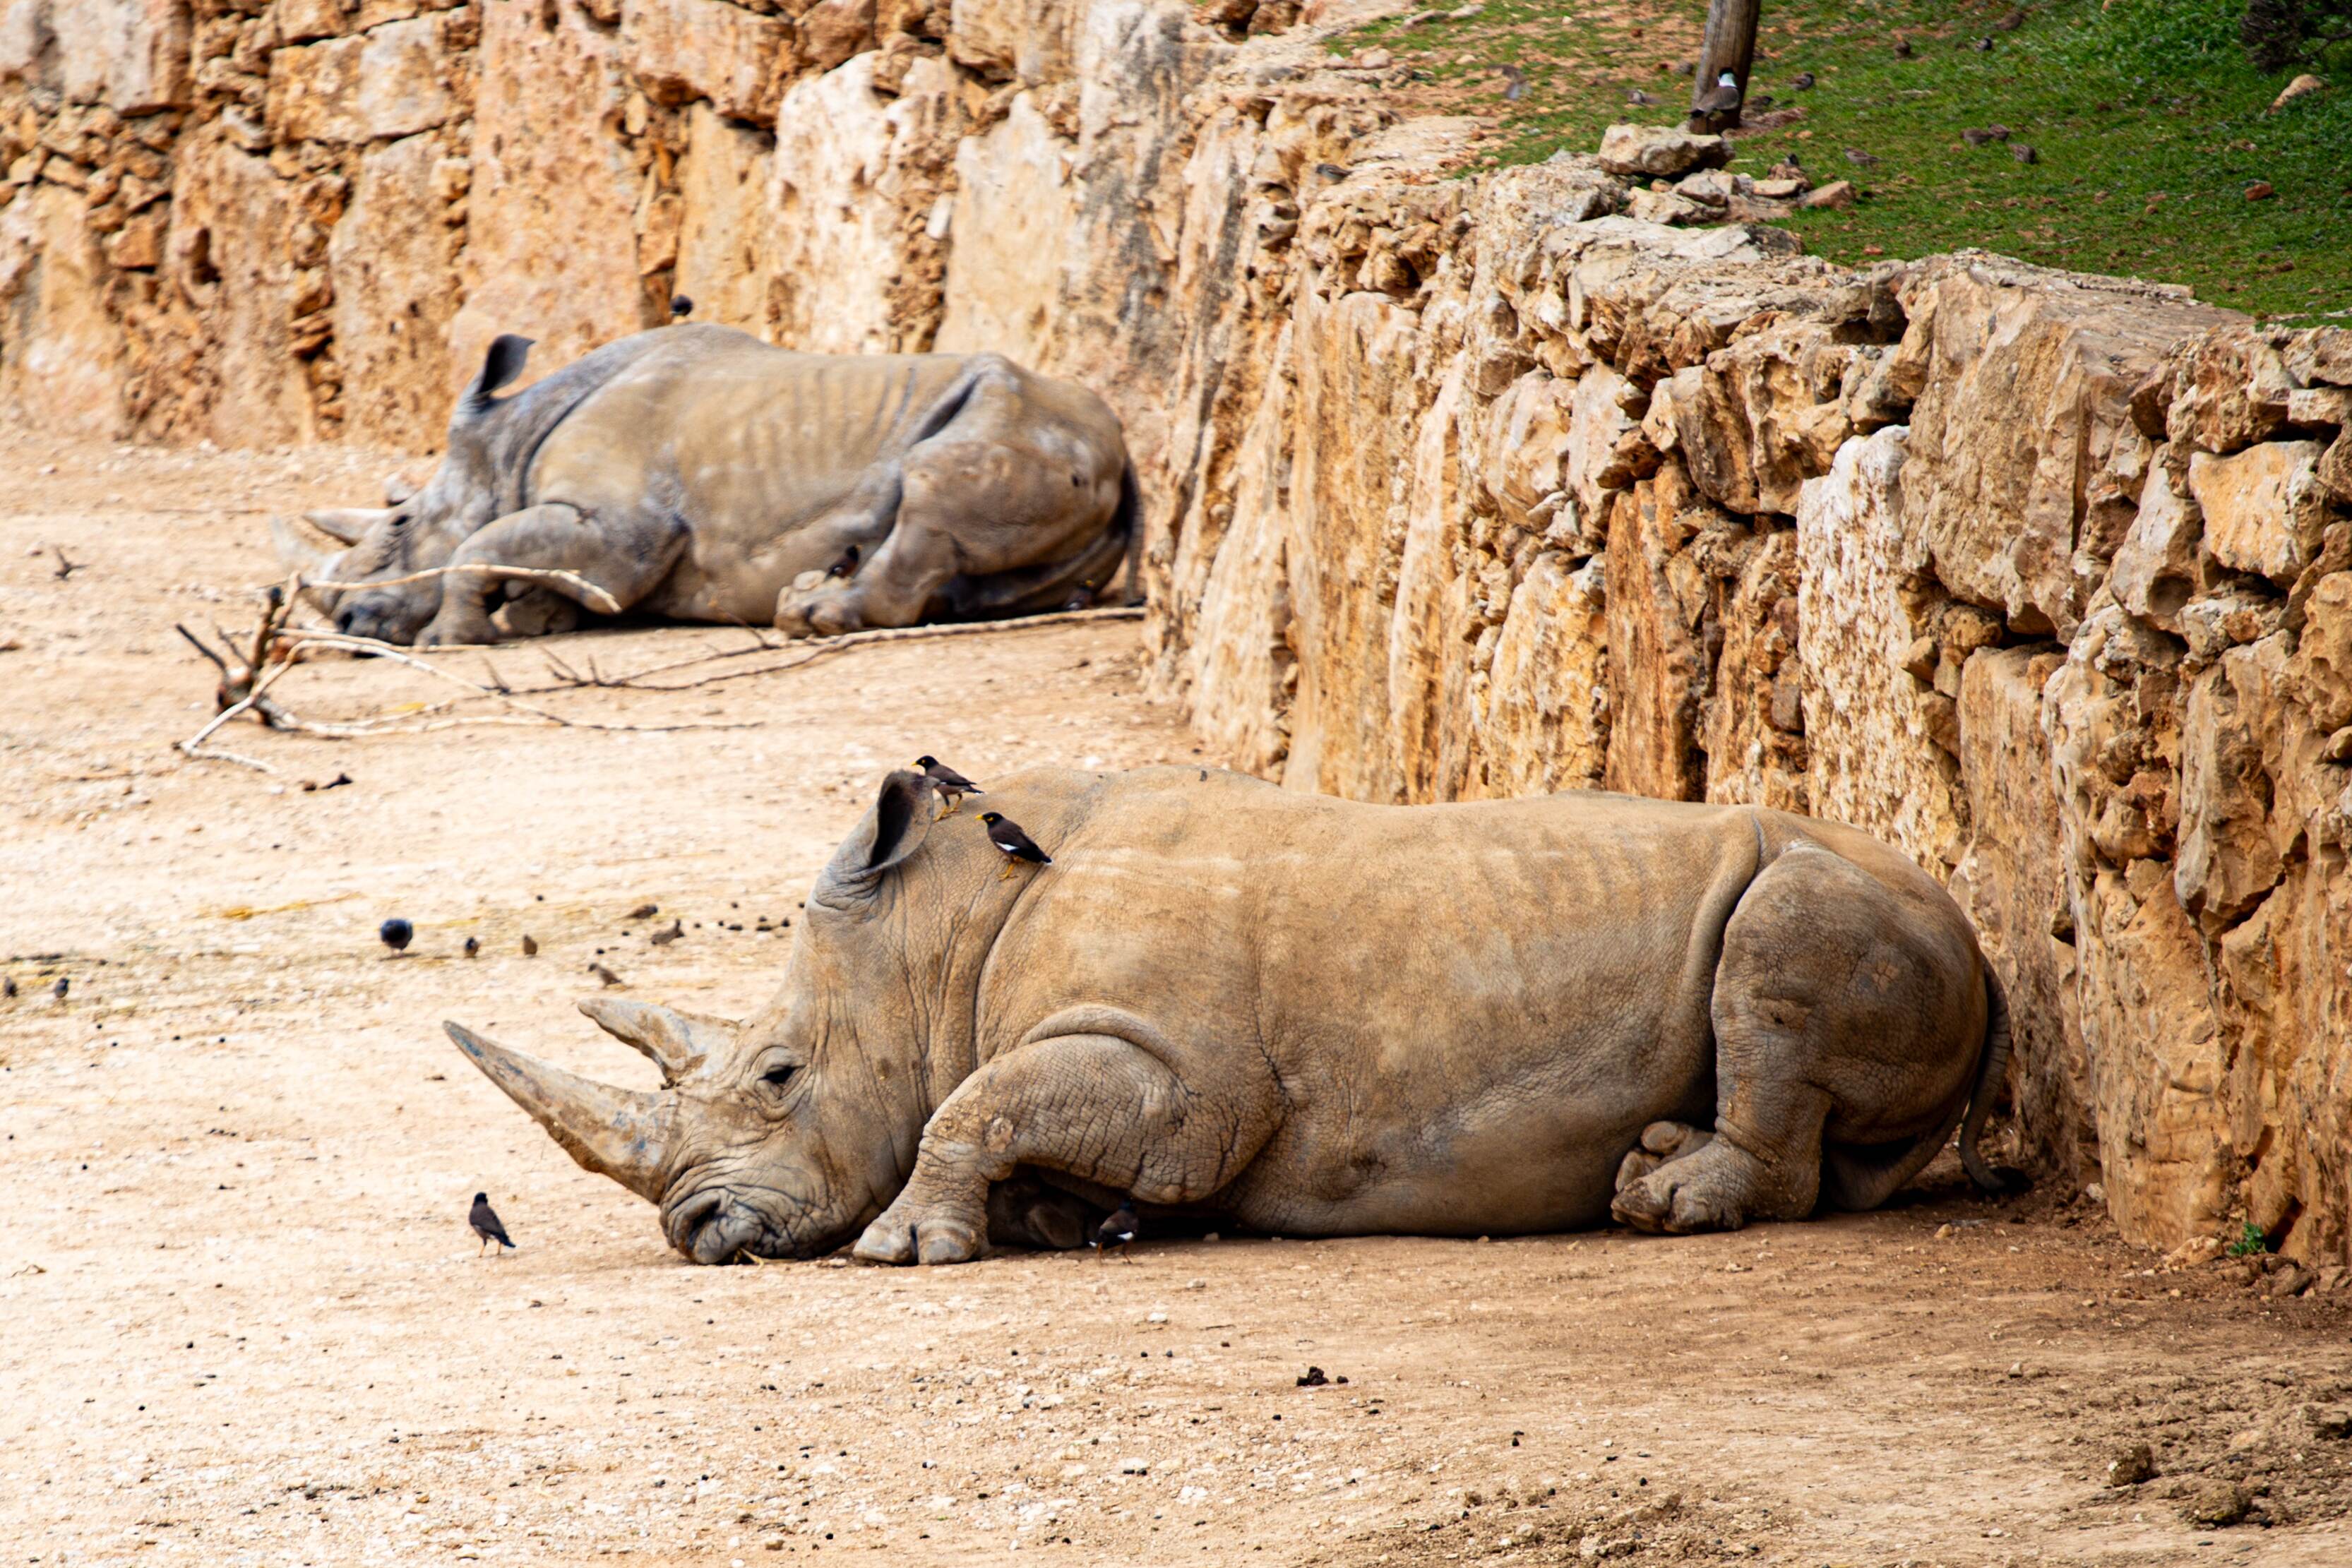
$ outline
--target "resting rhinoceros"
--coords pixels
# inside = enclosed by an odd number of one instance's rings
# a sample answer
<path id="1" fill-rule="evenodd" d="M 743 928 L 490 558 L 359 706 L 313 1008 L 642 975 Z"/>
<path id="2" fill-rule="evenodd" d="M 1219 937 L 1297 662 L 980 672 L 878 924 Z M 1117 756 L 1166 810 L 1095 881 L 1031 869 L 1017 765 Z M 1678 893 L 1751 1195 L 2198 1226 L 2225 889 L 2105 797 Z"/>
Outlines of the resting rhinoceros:
<path id="1" fill-rule="evenodd" d="M 940 817 L 922 777 L 896 772 L 816 881 L 779 993 L 742 1024 L 610 1000 L 583 1009 L 660 1065 L 664 1092 L 631 1092 L 593 1082 L 447 1026 L 462 1051 L 581 1163 L 659 1204 L 668 1240 L 695 1261 L 823 1254 L 855 1235 L 858 1257 L 888 1263 L 963 1261 L 997 1239 L 1074 1243 L 1090 1201 L 1121 1195 L 1278 1235 L 1533 1233 L 1618 1219 L 1649 1230 L 1694 1231 L 1878 1204 L 1922 1167 L 1967 1114 L 1960 1149 L 1971 1177 L 1996 1186 L 1974 1143 L 2009 1051 L 2002 998 L 1960 910 L 1916 865 L 1853 829 L 1775 811 L 1579 792 L 1511 801 L 1398 808 L 1301 795 L 1235 774 L 1166 767 L 1109 775 L 1045 769 L 988 782 L 990 800 L 1051 854 L 1051 865 L 1010 864 L 971 816 Z"/>
<path id="2" fill-rule="evenodd" d="M 447 565 L 485 569 L 311 598 L 345 631 L 396 643 L 476 643 L 509 632 L 569 629 L 583 604 L 698 621 L 773 625 L 798 635 L 1029 612 L 1089 600 L 1117 575 L 1136 534 L 1136 486 L 1118 419 L 1092 392 L 1028 372 L 998 355 L 829 355 L 785 351 L 728 327 L 692 324 L 650 330 L 608 344 L 517 394 L 492 396 L 522 371 L 530 341 L 501 336 L 451 414 L 446 455 L 426 486 L 389 507 L 311 512 L 309 520 L 351 548 L 322 562 L 281 527 L 280 545 L 313 582 L 379 582 Z M 497 576 L 498 567 L 565 570 L 593 587 Z"/>

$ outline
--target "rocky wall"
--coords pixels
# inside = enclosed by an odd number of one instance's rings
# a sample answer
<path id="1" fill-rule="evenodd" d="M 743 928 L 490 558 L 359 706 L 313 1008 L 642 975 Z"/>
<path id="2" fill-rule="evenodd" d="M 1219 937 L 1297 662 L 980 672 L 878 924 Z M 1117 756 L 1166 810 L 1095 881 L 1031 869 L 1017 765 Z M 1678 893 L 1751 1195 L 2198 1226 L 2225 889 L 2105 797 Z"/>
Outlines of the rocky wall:
<path id="1" fill-rule="evenodd" d="M 671 298 L 783 343 L 844 350 L 995 348 L 1103 391 L 1125 418 L 1144 482 L 1154 673 L 1190 704 L 1205 747 L 1292 787 L 1404 801 L 1595 787 L 1817 811 L 1881 832 L 1948 883 L 1974 916 L 2011 1000 L 2020 1048 L 2010 1085 L 2024 1155 L 2056 1183 L 2098 1187 L 2127 1235 L 2172 1247 L 2257 1225 L 2290 1253 L 2346 1261 L 2352 1185 L 2352 333 L 2267 331 L 2171 289 L 1965 255 L 1843 270 L 1755 220 L 1788 211 L 1802 182 L 1630 132 L 1598 159 L 1482 172 L 1475 120 L 1400 117 L 1386 60 L 1334 61 L 1318 33 L 1382 5 L 1095 0 L 0 0 L 0 402 L 15 417 L 87 434 L 258 444 L 340 436 L 429 451 L 453 390 L 497 331 L 539 339 L 538 370 L 671 315 Z"/>
<path id="2" fill-rule="evenodd" d="M 1178 404 L 1202 410 L 1181 510 L 1162 539 L 1154 628 L 1164 677 L 1192 698 L 1204 736 L 1289 786 L 1385 800 L 1445 800 L 1578 786 L 1811 810 L 1877 831 L 1947 882 L 1975 919 L 2015 1009 L 2020 1049 L 2010 1086 L 2024 1156 L 2050 1180 L 2099 1189 L 2127 1235 L 2205 1248 L 2251 1221 L 2289 1253 L 2344 1262 L 2352 1208 L 2352 332 L 2268 331 L 2166 287 L 2053 273 L 1977 253 L 1848 271 L 1803 256 L 1786 232 L 1747 225 L 1667 227 L 1627 216 L 1643 183 L 1587 158 L 1451 179 L 1382 156 L 1404 128 L 1375 133 L 1300 173 L 1279 154 L 1302 116 L 1351 113 L 1341 88 L 1227 91 L 1193 152 L 1193 212 L 1259 214 L 1227 263 L 1251 288 L 1187 267 L 1179 286 L 1223 350 L 1189 361 Z"/>

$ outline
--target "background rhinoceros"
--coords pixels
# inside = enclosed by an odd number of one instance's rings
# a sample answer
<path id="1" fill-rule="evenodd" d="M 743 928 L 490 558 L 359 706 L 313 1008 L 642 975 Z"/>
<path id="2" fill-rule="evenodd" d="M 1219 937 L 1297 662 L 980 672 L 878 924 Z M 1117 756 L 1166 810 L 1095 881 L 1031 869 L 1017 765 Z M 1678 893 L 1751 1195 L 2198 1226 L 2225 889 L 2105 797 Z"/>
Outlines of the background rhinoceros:
<path id="1" fill-rule="evenodd" d="M 728 327 L 698 325 L 661 328 L 611 343 L 511 397 L 492 396 L 522 371 L 529 340 L 501 336 L 451 414 L 446 455 L 425 486 L 386 507 L 310 512 L 310 521 L 351 547 L 323 561 L 281 529 L 280 547 L 313 582 L 380 582 L 448 565 L 485 570 L 312 597 L 342 631 L 398 643 L 463 643 L 572 626 L 581 603 L 694 621 L 773 625 L 803 635 L 1018 612 L 1088 601 L 1118 575 L 1137 531 L 1135 484 L 1118 418 L 1088 390 L 1030 373 L 998 355 L 831 355 L 785 351 Z M 496 574 L 498 567 L 568 570 L 607 597 Z"/>
<path id="2" fill-rule="evenodd" d="M 824 1253 L 861 1230 L 859 1256 L 889 1262 L 967 1260 L 999 1238 L 1072 1242 L 1084 1217 L 1056 1192 L 1204 1210 L 1236 1227 L 1290 1235 L 1533 1232 L 1619 1220 L 1681 1232 L 1878 1204 L 1931 1158 L 1967 1113 L 1960 1148 L 1972 1178 L 1997 1186 L 1973 1145 L 2009 1051 L 2005 1009 L 1965 917 L 1917 866 L 1854 830 L 1773 811 L 1578 792 L 1514 801 L 1394 808 L 1296 794 L 1239 775 L 1161 767 L 1117 776 L 1041 770 L 991 783 L 989 799 L 1054 858 L 1012 871 L 971 815 L 940 819 L 924 779 L 897 772 L 816 882 L 779 994 L 741 1025 L 634 1004 L 583 1003 L 593 1018 L 661 1065 L 662 1093 L 595 1084 L 448 1026 L 463 1051 L 580 1161 L 659 1204 L 672 1245 L 698 1261 Z"/>

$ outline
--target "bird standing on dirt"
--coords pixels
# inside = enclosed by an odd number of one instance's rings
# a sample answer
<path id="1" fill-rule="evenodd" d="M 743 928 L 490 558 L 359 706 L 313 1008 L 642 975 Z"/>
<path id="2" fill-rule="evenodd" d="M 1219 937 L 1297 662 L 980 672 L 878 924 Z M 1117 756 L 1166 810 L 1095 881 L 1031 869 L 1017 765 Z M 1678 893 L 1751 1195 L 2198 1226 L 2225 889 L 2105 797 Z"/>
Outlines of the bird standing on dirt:
<path id="1" fill-rule="evenodd" d="M 669 311 L 674 320 L 682 320 L 690 316 L 695 308 L 694 303 L 689 297 L 680 294 L 673 297 L 669 302 Z"/>
<path id="2" fill-rule="evenodd" d="M 394 917 L 384 920 L 380 925 L 378 934 L 381 941 L 396 956 L 404 953 L 413 938 L 414 929 L 411 922 L 404 918 Z"/>
<path id="3" fill-rule="evenodd" d="M 535 956 L 539 950 L 539 946 L 531 934 L 524 933 L 520 940 L 520 950 L 524 956 Z"/>
<path id="4" fill-rule="evenodd" d="M 466 957 L 470 960 L 478 956 L 479 947 L 478 938 L 469 935 L 466 940 L 463 950 Z"/>
<path id="5" fill-rule="evenodd" d="M 53 997 L 59 1001 L 63 1001 L 68 996 L 70 987 L 69 977 L 59 975 L 51 988 Z"/>
<path id="6" fill-rule="evenodd" d="M 941 816 L 952 816 L 959 810 L 962 797 L 967 794 L 984 793 L 981 787 L 956 770 L 941 763 L 934 757 L 925 755 L 917 759 L 916 764 L 947 806 Z"/>
<path id="7" fill-rule="evenodd" d="M 596 976 L 604 988 L 621 988 L 626 984 L 615 972 L 600 963 L 592 962 L 585 967 L 589 972 Z"/>
<path id="8" fill-rule="evenodd" d="M 1092 1242 L 1099 1260 L 1116 1248 L 1125 1258 L 1127 1249 L 1136 1239 L 1139 1231 L 1139 1218 L 1130 1199 L 1123 1199 L 1118 1207 L 1098 1226 Z"/>
<path id="9" fill-rule="evenodd" d="M 491 1241 L 505 1249 L 513 1249 L 515 1245 L 509 1237 L 501 1222 L 489 1204 L 485 1192 L 477 1192 L 469 1212 L 469 1226 L 480 1239 L 485 1249 Z"/>
<path id="10" fill-rule="evenodd" d="M 1007 857 L 1007 863 L 1001 880 L 1012 880 L 1024 862 L 1040 865 L 1051 865 L 1052 860 L 1019 826 L 997 812 L 982 813 L 980 820 L 986 828 L 992 843 Z"/>

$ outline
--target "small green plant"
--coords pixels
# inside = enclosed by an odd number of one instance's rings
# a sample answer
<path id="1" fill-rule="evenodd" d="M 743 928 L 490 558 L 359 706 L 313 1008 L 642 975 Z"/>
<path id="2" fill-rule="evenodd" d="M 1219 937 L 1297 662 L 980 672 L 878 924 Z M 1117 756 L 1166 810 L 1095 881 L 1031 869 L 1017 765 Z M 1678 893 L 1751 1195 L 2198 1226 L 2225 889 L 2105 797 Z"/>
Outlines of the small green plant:
<path id="1" fill-rule="evenodd" d="M 2269 1251 L 2269 1240 L 2262 1228 L 2250 1220 L 2243 1224 L 2241 1235 L 2225 1249 L 2227 1255 L 2232 1258 L 2242 1258 Z"/>

